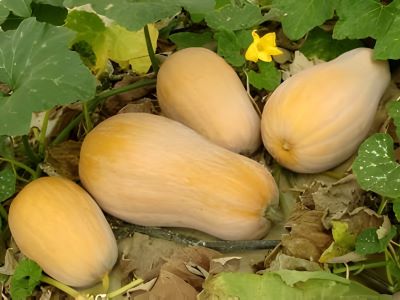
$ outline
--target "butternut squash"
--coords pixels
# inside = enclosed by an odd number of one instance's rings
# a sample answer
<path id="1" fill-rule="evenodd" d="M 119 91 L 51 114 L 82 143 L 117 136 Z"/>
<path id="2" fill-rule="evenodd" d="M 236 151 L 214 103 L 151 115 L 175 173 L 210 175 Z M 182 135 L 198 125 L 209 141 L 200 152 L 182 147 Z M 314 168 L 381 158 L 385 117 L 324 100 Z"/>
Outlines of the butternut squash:
<path id="1" fill-rule="evenodd" d="M 101 123 L 86 136 L 81 149 L 79 171 L 82 183 L 106 212 L 125 221 L 146 226 L 162 226 L 185 227 L 199 230 L 223 239 L 235 240 L 262 238 L 270 228 L 270 221 L 264 217 L 266 208 L 277 201 L 278 193 L 274 179 L 266 169 L 255 161 L 227 150 L 214 144 L 182 124 L 164 117 L 142 113 L 128 113 L 113 116 Z"/>
<path id="2" fill-rule="evenodd" d="M 26 185 L 11 203 L 9 214 L 9 224 L 12 235 L 21 252 L 39 264 L 45 272 L 57 280 L 68 285 L 78 287 L 85 287 L 100 281 L 115 263 L 118 255 L 116 240 L 102 212 L 96 203 L 85 190 L 70 180 L 59 177 L 42 177 Z"/>
<path id="3" fill-rule="evenodd" d="M 372 55 L 372 50 L 367 48 L 358 48 L 343 54 L 332 61 L 320 64 L 300 72 L 289 78 L 278 87 L 268 99 L 263 111 L 261 128 L 263 143 L 271 155 L 282 165 L 294 171 L 304 173 L 316 173 L 324 171 L 336 166 L 351 156 L 357 149 L 370 130 L 380 100 L 390 80 L 390 73 L 387 61 L 374 61 Z"/>
<path id="4" fill-rule="evenodd" d="M 250 100 L 242 83 L 234 70 L 219 56 L 206 48 L 194 47 L 181 50 L 173 54 L 162 64 L 157 77 L 157 93 L 158 101 L 165 116 L 178 121 L 195 130 L 216 144 L 238 153 L 249 154 L 255 151 L 261 145 L 260 128 L 260 119 Z"/>

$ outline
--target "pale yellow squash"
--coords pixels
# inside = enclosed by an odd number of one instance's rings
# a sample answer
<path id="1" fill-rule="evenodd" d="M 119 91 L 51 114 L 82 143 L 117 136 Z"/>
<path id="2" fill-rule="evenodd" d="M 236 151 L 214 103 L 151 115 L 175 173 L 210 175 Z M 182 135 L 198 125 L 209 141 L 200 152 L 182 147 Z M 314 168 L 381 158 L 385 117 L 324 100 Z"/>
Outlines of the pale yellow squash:
<path id="1" fill-rule="evenodd" d="M 42 177 L 28 184 L 12 201 L 9 213 L 9 224 L 12 235 L 21 252 L 31 259 L 37 262 L 48 275 L 65 284 L 77 287 L 86 287 L 101 281 L 104 276 L 111 270 L 116 261 L 118 254 L 116 241 L 111 229 L 98 205 L 85 190 L 70 180 L 59 177 Z"/>
<path id="2" fill-rule="evenodd" d="M 276 204 L 278 193 L 274 179 L 266 169 L 255 161 L 215 145 L 191 129 L 177 122 L 161 116 L 142 113 L 128 113 L 114 116 L 101 123 L 86 136 L 81 149 L 79 171 L 82 183 L 105 211 L 121 219 L 132 223 L 149 226 L 168 226 L 193 228 L 223 239 L 235 240 L 262 238 L 270 228 L 270 221 L 263 216 L 269 204 Z"/>
<path id="3" fill-rule="evenodd" d="M 242 83 L 233 68 L 224 61 L 220 56 L 205 48 L 194 47 L 181 50 L 173 54 L 162 64 L 157 77 L 157 97 L 163 113 L 168 117 L 178 121 L 190 127 L 215 143 L 237 153 L 249 154 L 255 151 L 261 143 L 260 132 L 260 119 L 250 100 Z"/>
<path id="4" fill-rule="evenodd" d="M 322 63 L 298 73 L 288 79 L 279 86 L 268 99 L 263 111 L 262 120 L 262 136 L 265 147 L 269 152 L 280 164 L 293 171 L 305 173 L 315 173 L 325 171 L 338 165 L 352 155 L 366 136 L 371 127 L 380 100 L 390 80 L 390 74 L 387 61 L 373 61 L 372 49 L 358 48 L 343 54 L 330 62 Z"/>

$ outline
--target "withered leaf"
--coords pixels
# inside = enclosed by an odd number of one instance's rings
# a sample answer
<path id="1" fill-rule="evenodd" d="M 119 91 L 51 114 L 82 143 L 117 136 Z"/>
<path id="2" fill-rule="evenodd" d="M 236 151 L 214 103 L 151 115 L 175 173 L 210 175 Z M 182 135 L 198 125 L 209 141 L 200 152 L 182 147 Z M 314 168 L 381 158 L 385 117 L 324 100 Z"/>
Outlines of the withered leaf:
<path id="1" fill-rule="evenodd" d="M 304 259 L 291 256 L 287 255 L 283 253 L 279 253 L 276 257 L 271 263 L 269 268 L 268 271 L 276 271 L 284 269 L 287 270 L 310 271 L 321 271 L 322 269 L 320 265 L 318 263 Z"/>

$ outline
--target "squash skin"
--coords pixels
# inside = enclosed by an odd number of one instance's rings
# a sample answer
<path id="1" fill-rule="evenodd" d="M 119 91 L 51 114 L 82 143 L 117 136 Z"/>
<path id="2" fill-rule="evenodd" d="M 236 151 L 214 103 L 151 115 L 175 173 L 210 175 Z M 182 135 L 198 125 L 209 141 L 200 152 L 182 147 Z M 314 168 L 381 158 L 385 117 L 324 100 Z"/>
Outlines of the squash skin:
<path id="1" fill-rule="evenodd" d="M 251 154 L 261 145 L 260 126 L 260 118 L 253 106 L 242 83 L 234 70 L 223 59 L 207 48 L 194 47 L 180 50 L 171 55 L 161 66 L 157 78 L 157 97 L 164 115 L 182 123 L 198 132 L 213 142 L 236 153 Z"/>
<path id="2" fill-rule="evenodd" d="M 177 122 L 161 116 L 142 113 L 127 113 L 113 116 L 101 123 L 87 135 L 82 145 L 80 157 L 79 170 L 82 183 L 106 212 L 128 222 L 148 226 L 162 226 L 185 227 L 199 230 L 223 239 L 234 240 L 262 238 L 267 232 L 272 224 L 264 216 L 266 208 L 278 201 L 278 192 L 274 179 L 266 169 L 255 161 L 227 150 L 212 143 L 189 128 Z"/>
<path id="3" fill-rule="evenodd" d="M 268 100 L 263 111 L 261 128 L 263 143 L 270 154 L 282 165 L 287 168 L 300 173 L 316 173 L 325 171 L 340 164 L 356 152 L 359 145 L 365 138 L 371 127 L 381 98 L 390 81 L 390 73 L 387 61 L 373 61 L 372 56 L 372 50 L 367 48 L 358 48 L 347 52 L 331 61 L 317 65 L 296 74 L 281 84 L 273 93 Z"/>
<path id="4" fill-rule="evenodd" d="M 96 203 L 86 191 L 70 180 L 59 177 L 42 177 L 26 185 L 12 202 L 9 213 L 9 224 L 12 235 L 22 253 L 39 264 L 46 273 L 57 280 L 65 284 L 76 287 L 86 287 L 101 281 L 105 274 L 113 268 L 118 256 L 117 244 L 113 233 L 102 212 Z"/>

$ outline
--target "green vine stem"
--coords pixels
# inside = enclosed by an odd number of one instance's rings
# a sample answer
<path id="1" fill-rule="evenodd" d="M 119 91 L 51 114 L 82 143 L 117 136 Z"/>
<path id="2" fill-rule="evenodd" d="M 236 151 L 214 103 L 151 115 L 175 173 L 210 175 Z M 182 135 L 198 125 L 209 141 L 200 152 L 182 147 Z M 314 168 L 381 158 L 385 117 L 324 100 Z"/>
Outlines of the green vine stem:
<path id="1" fill-rule="evenodd" d="M 381 215 L 387 204 L 388 200 L 388 199 L 384 197 L 382 197 L 382 200 L 379 207 L 377 211 L 377 214 Z"/>
<path id="2" fill-rule="evenodd" d="M 157 79 L 143 79 L 132 84 L 122 87 L 102 92 L 94 98 L 88 101 L 88 110 L 90 111 L 94 109 L 100 102 L 112 96 L 126 92 L 132 90 L 140 88 L 147 86 L 155 85 Z M 68 124 L 52 142 L 51 145 L 56 145 L 60 143 L 66 139 L 70 133 L 81 121 L 83 117 L 83 113 L 80 113 Z"/>
<path id="3" fill-rule="evenodd" d="M 74 298 L 79 298 L 77 297 L 82 296 L 78 291 L 56 280 L 45 275 L 42 275 L 42 276 L 40 280 L 41 282 L 49 284 L 64 292 L 70 296 Z"/>
<path id="4" fill-rule="evenodd" d="M 1 204 L 0 207 L 0 214 L 1 218 L 7 221 L 8 220 L 8 216 L 7 212 L 3 206 Z"/>
<path id="5" fill-rule="evenodd" d="M 144 281 L 145 280 L 139 278 L 122 287 L 114 291 L 109 293 L 106 295 L 107 299 L 110 299 L 118 296 L 123 294 L 133 288 L 143 283 Z"/>
<path id="6" fill-rule="evenodd" d="M 48 125 L 50 110 L 49 110 L 45 113 L 44 117 L 41 130 L 39 137 L 38 144 L 39 142 L 38 154 L 41 159 L 44 158 L 45 152 L 46 140 L 46 136 Z"/>
<path id="7" fill-rule="evenodd" d="M 1 157 L 0 156 L 0 161 L 8 162 L 9 163 L 14 166 L 18 167 L 28 172 L 34 178 L 36 178 L 36 171 L 24 164 L 20 162 L 14 160 Z"/>
<path id="8" fill-rule="evenodd" d="M 152 45 L 150 36 L 149 32 L 148 27 L 146 24 L 144 27 L 144 32 L 146 43 L 148 54 L 150 58 L 154 74 L 155 73 L 157 73 L 159 69 L 159 62 L 155 55 L 155 52 Z"/>
<path id="9" fill-rule="evenodd" d="M 345 267 L 334 268 L 332 272 L 336 274 L 341 273 L 345 273 L 347 270 L 352 271 L 357 271 L 362 268 L 363 270 L 368 269 L 374 268 L 385 267 L 386 265 L 386 261 L 381 261 L 377 262 L 360 264 L 355 264 L 351 266 Z"/>
<path id="10" fill-rule="evenodd" d="M 93 124 L 90 117 L 89 112 L 88 106 L 88 102 L 83 102 L 82 104 L 83 114 L 85 122 L 86 132 L 90 132 L 93 127 Z"/>
<path id="11" fill-rule="evenodd" d="M 122 222 L 118 225 L 114 225 L 114 231 L 118 238 L 125 238 L 131 236 L 133 232 L 136 232 L 148 235 L 152 237 L 172 241 L 189 246 L 198 246 L 213 249 L 222 252 L 230 252 L 263 249 L 273 249 L 279 244 L 280 240 L 250 240 L 232 241 L 218 240 L 210 241 L 202 240 L 183 234 L 175 232 L 172 230 L 163 228 L 142 226 L 133 224 L 127 224 Z"/>
<path id="12" fill-rule="evenodd" d="M 30 161 L 36 164 L 38 164 L 40 161 L 40 159 L 33 150 L 29 142 L 28 136 L 27 135 L 23 135 L 22 137 L 22 141 L 24 148 L 26 154 Z"/>

